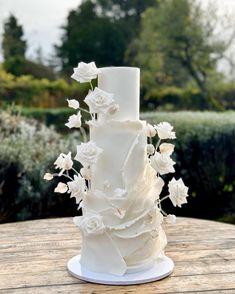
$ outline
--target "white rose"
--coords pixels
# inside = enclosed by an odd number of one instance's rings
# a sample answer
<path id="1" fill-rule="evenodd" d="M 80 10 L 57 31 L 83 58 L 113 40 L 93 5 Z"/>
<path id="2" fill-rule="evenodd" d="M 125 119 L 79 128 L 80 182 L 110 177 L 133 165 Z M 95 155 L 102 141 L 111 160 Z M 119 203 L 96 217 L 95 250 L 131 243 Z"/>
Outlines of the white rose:
<path id="1" fill-rule="evenodd" d="M 54 163 L 56 169 L 61 169 L 61 173 L 60 171 L 59 176 L 61 176 L 65 170 L 70 170 L 72 168 L 73 164 L 73 162 L 71 158 L 71 153 L 70 151 L 67 155 L 63 153 L 61 153 Z"/>
<path id="2" fill-rule="evenodd" d="M 152 125 L 148 123 L 146 127 L 147 132 L 147 136 L 150 137 L 154 137 L 156 135 L 156 131 L 154 127 L 153 125 L 152 127 Z"/>
<path id="3" fill-rule="evenodd" d="M 114 101 L 113 98 L 113 94 L 109 93 L 106 92 L 96 87 L 93 92 L 91 90 L 85 98 L 84 101 L 89 107 L 90 112 L 93 113 L 107 113 L 107 112 Z"/>
<path id="4" fill-rule="evenodd" d="M 174 151 L 174 147 L 176 147 L 172 144 L 168 143 L 164 143 L 160 145 L 159 150 L 160 148 L 160 153 L 162 154 L 166 154 L 170 156 Z"/>
<path id="5" fill-rule="evenodd" d="M 171 224 L 175 224 L 176 222 L 176 216 L 171 214 L 167 215 L 167 217 L 165 219 L 166 223 Z"/>
<path id="6" fill-rule="evenodd" d="M 115 210 L 114 208 L 114 216 L 115 214 L 118 218 L 123 219 L 126 213 L 126 210 L 120 208 L 116 208 Z"/>
<path id="7" fill-rule="evenodd" d="M 177 206 L 181 207 L 182 204 L 187 203 L 187 199 L 186 198 L 188 195 L 188 187 L 184 185 L 182 179 L 177 180 L 174 178 L 169 182 L 168 186 L 169 192 L 169 197 L 175 207 Z"/>
<path id="8" fill-rule="evenodd" d="M 80 169 L 80 174 L 83 175 L 81 176 L 87 180 L 91 180 L 91 169 L 87 166 L 84 167 Z"/>
<path id="9" fill-rule="evenodd" d="M 98 215 L 90 215 L 92 216 L 87 216 L 83 218 L 79 225 L 83 232 L 85 236 L 92 235 L 98 235 L 104 233 L 105 229 L 105 227 L 103 223 L 102 216 Z"/>
<path id="10" fill-rule="evenodd" d="M 59 182 L 57 186 L 54 190 L 54 192 L 59 193 L 66 193 L 68 189 L 67 185 L 65 183 Z"/>
<path id="11" fill-rule="evenodd" d="M 160 139 L 174 139 L 176 138 L 175 134 L 176 133 L 171 130 L 173 130 L 173 126 L 167 122 L 162 122 L 157 125 L 154 125 L 154 126 L 157 131 L 158 135 Z"/>
<path id="12" fill-rule="evenodd" d="M 80 61 L 77 68 L 74 68 L 74 72 L 71 76 L 72 78 L 81 83 L 90 82 L 91 82 L 92 79 L 96 79 L 98 74 L 100 71 L 96 66 L 94 62 L 87 63 L 81 62 Z"/>
<path id="13" fill-rule="evenodd" d="M 68 123 L 64 124 L 68 127 L 71 128 L 80 128 L 81 126 L 81 112 L 79 111 L 75 116 L 75 114 L 69 117 Z"/>
<path id="14" fill-rule="evenodd" d="M 86 194 L 86 184 L 84 178 L 83 178 L 79 175 L 75 175 L 73 181 L 67 182 L 68 188 L 68 193 L 71 193 L 71 198 L 74 197 L 76 198 L 76 203 L 78 204 L 83 198 Z"/>
<path id="15" fill-rule="evenodd" d="M 80 106 L 79 101 L 78 101 L 74 99 L 67 99 L 68 103 L 68 107 L 75 109 L 78 109 Z"/>
<path id="16" fill-rule="evenodd" d="M 117 104 L 112 104 L 108 109 L 108 114 L 112 116 L 112 115 L 116 114 L 119 110 L 119 105 Z"/>
<path id="17" fill-rule="evenodd" d="M 155 147 L 151 144 L 147 144 L 147 154 L 151 155 L 154 154 L 155 150 Z"/>
<path id="18" fill-rule="evenodd" d="M 150 162 L 152 167 L 161 175 L 162 175 L 175 172 L 173 165 L 176 163 L 166 154 L 160 154 L 159 152 L 155 152 L 155 154 L 154 155 L 150 157 Z"/>
<path id="19" fill-rule="evenodd" d="M 44 179 L 48 181 L 49 181 L 53 179 L 53 174 L 49 173 L 46 173 L 43 178 Z"/>
<path id="20" fill-rule="evenodd" d="M 75 157 L 75 160 L 79 161 L 84 166 L 88 166 L 92 165 L 96 163 L 100 155 L 103 151 L 101 148 L 97 147 L 97 145 L 92 141 L 90 141 L 86 143 L 81 143 L 81 145 L 77 146 L 77 153 Z"/>

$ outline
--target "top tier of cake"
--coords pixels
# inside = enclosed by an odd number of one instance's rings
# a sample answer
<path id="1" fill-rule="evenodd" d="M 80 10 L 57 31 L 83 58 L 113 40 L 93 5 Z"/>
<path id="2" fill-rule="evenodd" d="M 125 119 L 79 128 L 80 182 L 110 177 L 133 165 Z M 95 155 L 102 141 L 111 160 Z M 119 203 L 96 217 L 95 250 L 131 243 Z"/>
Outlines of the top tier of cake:
<path id="1" fill-rule="evenodd" d="M 119 111 L 114 115 L 113 119 L 122 121 L 127 120 L 139 120 L 139 101 L 140 91 L 139 93 L 140 85 L 140 69 L 133 67 L 103 67 L 105 68 L 100 68 L 100 72 L 98 76 L 98 87 L 106 92 L 113 93 L 115 102 L 119 105 Z"/>

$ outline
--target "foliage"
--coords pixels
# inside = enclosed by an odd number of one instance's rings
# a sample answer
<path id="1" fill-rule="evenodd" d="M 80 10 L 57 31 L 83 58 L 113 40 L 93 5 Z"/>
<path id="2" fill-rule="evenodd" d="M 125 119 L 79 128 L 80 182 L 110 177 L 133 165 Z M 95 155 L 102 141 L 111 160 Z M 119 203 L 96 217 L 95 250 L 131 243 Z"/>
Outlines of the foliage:
<path id="1" fill-rule="evenodd" d="M 142 113 L 141 117 L 152 123 L 157 123 L 161 121 L 168 121 L 175 126 L 177 136 L 175 158 L 177 162 L 176 169 L 176 179 L 182 176 L 186 185 L 190 187 L 188 204 L 179 210 L 173 210 L 169 203 L 168 211 L 180 215 L 214 219 L 227 220 L 235 222 L 235 167 L 233 163 L 235 159 L 234 143 L 235 139 L 235 112 L 220 113 L 206 112 L 180 112 L 174 113 L 154 112 Z M 64 139 L 52 129 L 47 128 L 31 119 L 24 119 L 17 116 L 2 112 L 0 116 L 0 138 L 1 142 L 0 155 L 0 181 L 1 221 L 54 216 L 71 215 L 76 213 L 75 201 L 67 197 L 55 195 L 52 187 L 56 186 L 55 182 L 45 182 L 42 178 L 57 156 L 59 152 L 68 152 L 71 148 L 74 152 L 80 138 L 73 137 L 77 135 L 76 131 L 72 138 Z"/>
<path id="2" fill-rule="evenodd" d="M 3 51 L 4 59 L 7 60 L 11 59 L 12 57 L 17 58 L 23 58 L 24 60 L 26 49 L 26 42 L 23 38 L 23 30 L 22 26 L 18 24 L 16 17 L 14 15 L 10 15 L 7 21 L 5 22 L 4 27 L 2 46 Z"/>
<path id="3" fill-rule="evenodd" d="M 6 112 L 0 112 L 0 139 L 1 143 L 0 154 L 0 199 L 1 203 L 0 214 L 0 222 L 30 219 L 52 216 L 64 216 L 76 212 L 76 206 L 74 202 L 66 197 L 61 197 L 54 194 L 53 190 L 54 184 L 43 181 L 43 176 L 49 167 L 54 161 L 57 156 L 58 152 L 65 152 L 69 150 L 75 151 L 76 144 L 80 138 L 76 136 L 64 139 L 52 129 L 48 128 L 34 120 L 24 119 L 19 116 L 11 115 Z"/>
<path id="4" fill-rule="evenodd" d="M 4 61 L 3 66 L 6 71 L 16 76 L 27 75 L 31 75 L 36 78 L 46 78 L 50 80 L 55 80 L 55 74 L 52 68 L 43 64 L 40 58 L 37 63 L 26 59 L 25 55 L 26 53 L 27 44 L 23 37 L 24 34 L 22 26 L 18 24 L 17 18 L 13 15 L 10 15 L 4 25 L 4 30 L 2 44 L 3 53 L 4 57 Z"/>
<path id="5" fill-rule="evenodd" d="M 41 63 L 37 63 L 23 58 L 13 57 L 8 59 L 3 63 L 3 65 L 4 69 L 8 72 L 13 74 L 16 76 L 26 75 L 30 75 L 37 79 L 42 79 L 55 80 L 55 74 L 52 68 Z"/>
<path id="6" fill-rule="evenodd" d="M 155 4 L 156 0 L 141 1 L 137 0 L 124 1 L 116 0 L 101 0 L 95 1 L 87 0 L 82 2 L 80 6 L 75 10 L 70 11 L 68 16 L 66 25 L 63 28 L 64 31 L 61 44 L 56 47 L 57 55 L 61 61 L 62 70 L 67 73 L 71 71 L 72 67 L 76 66 L 78 61 L 81 60 L 87 62 L 94 59 L 99 66 L 114 65 L 122 65 L 124 62 L 124 57 L 126 49 L 129 43 L 137 34 L 139 26 L 141 13 L 148 7 Z"/>
<path id="7" fill-rule="evenodd" d="M 168 111 L 185 110 L 205 110 L 204 98 L 200 90 L 195 86 L 189 86 L 182 88 L 171 86 L 160 88 L 155 88 L 151 89 L 145 93 L 143 98 L 141 102 L 141 106 L 142 110 L 148 110 L 155 109 Z M 215 92 L 210 94 L 213 98 L 213 102 L 209 109 L 217 110 L 235 109 L 234 105 L 234 101 L 232 98 L 235 89 L 234 85 L 229 85 L 223 84 L 218 92 L 214 91 Z"/>
<path id="8" fill-rule="evenodd" d="M 177 161 L 176 172 L 176 177 L 183 177 L 186 185 L 190 187 L 188 203 L 181 210 L 173 211 L 174 213 L 192 217 L 209 218 L 220 218 L 224 215 L 233 215 L 235 220 L 235 167 L 233 163 L 235 160 L 235 150 L 234 146 L 235 138 L 235 112 L 216 113 L 212 112 L 194 112 L 160 113 L 142 113 L 142 118 L 152 123 L 157 123 L 161 121 L 167 121 L 174 125 L 177 137 L 176 144 L 176 155 L 175 160 Z M 226 217 L 225 220 L 230 218 Z"/>
<path id="9" fill-rule="evenodd" d="M 217 62 L 223 58 L 225 52 L 231 44 L 234 38 L 230 40 L 220 39 L 216 33 L 216 28 L 218 24 L 217 15 L 212 6 L 208 11 L 203 11 L 197 1 L 185 0 L 167 0 L 161 2 L 157 8 L 153 7 L 147 9 L 143 16 L 141 30 L 139 38 L 132 43 L 129 49 L 130 54 L 135 57 L 132 63 L 139 66 L 144 69 L 142 77 L 145 91 L 157 86 L 172 86 L 185 87 L 188 83 L 192 83 L 198 87 L 204 100 L 204 109 L 214 104 L 213 96 L 207 94 L 210 90 L 209 85 L 221 78 L 217 71 Z"/>
<path id="10" fill-rule="evenodd" d="M 31 76 L 25 76 L 15 77 L 14 75 L 7 73 L 2 69 L 0 67 L 0 105 L 9 104 L 13 103 L 19 105 L 30 107 L 40 107 L 44 108 L 61 107 L 66 105 L 66 97 L 81 99 L 84 98 L 84 95 L 87 89 L 87 85 L 79 85 L 75 82 L 69 85 L 64 79 L 59 79 L 54 81 L 50 81 L 46 79 L 36 79 Z"/>

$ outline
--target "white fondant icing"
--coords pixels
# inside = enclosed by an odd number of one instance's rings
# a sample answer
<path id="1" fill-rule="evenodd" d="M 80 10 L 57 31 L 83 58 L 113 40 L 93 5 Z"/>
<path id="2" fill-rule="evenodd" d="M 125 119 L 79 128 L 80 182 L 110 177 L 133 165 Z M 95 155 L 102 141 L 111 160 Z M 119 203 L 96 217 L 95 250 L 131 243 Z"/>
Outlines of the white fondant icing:
<path id="1" fill-rule="evenodd" d="M 164 184 L 163 180 L 157 176 L 156 171 L 151 167 L 147 153 L 147 133 L 146 122 L 138 120 L 139 111 L 138 106 L 139 96 L 138 92 L 139 88 L 139 70 L 134 68 L 102 68 L 99 77 L 99 87 L 108 92 L 114 93 L 114 101 L 120 105 L 120 111 L 115 114 L 113 118 L 97 124 L 96 122 L 89 124 L 90 130 L 90 138 L 102 151 L 95 164 L 91 166 L 91 189 L 83 200 L 83 216 L 74 220 L 82 232 L 83 240 L 81 259 L 81 264 L 91 271 L 122 275 L 129 271 L 137 271 L 152 265 L 154 260 L 163 256 L 166 243 L 166 238 L 161 226 L 163 218 L 156 204 Z"/>
<path id="2" fill-rule="evenodd" d="M 115 102 L 119 105 L 119 111 L 113 116 L 115 120 L 139 120 L 139 103 L 140 81 L 140 69 L 131 67 L 107 67 L 103 68 L 100 68 L 100 72 L 98 76 L 98 87 L 103 90 L 114 94 L 114 98 Z"/>

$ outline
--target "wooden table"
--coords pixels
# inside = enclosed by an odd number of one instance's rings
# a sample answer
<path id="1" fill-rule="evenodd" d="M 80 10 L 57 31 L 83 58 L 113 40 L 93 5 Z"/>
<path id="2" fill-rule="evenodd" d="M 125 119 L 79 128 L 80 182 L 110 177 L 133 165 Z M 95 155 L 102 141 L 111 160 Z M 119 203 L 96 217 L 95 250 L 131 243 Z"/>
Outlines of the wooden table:
<path id="1" fill-rule="evenodd" d="M 211 293 L 235 293 L 235 226 L 216 222 L 185 218 L 178 218 L 177 224 L 166 227 L 169 243 L 165 253 L 175 261 L 175 270 L 171 276 L 160 281 L 137 286 L 109 286 L 87 283 L 74 278 L 67 273 L 66 266 L 67 260 L 80 252 L 81 241 L 78 229 L 73 224 L 71 218 L 54 219 L 39 220 L 0 225 L 0 293 L 8 294 L 13 293 L 21 294 L 37 293 L 42 294 L 61 293 L 87 293 L 91 294 L 102 293 L 120 294 L 125 293 L 154 293 Z"/>

